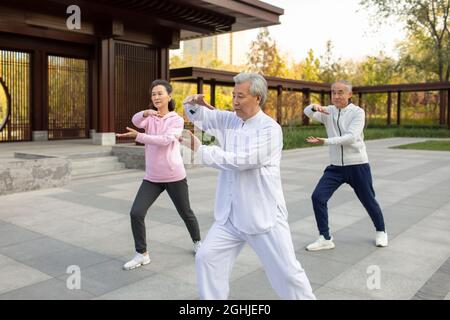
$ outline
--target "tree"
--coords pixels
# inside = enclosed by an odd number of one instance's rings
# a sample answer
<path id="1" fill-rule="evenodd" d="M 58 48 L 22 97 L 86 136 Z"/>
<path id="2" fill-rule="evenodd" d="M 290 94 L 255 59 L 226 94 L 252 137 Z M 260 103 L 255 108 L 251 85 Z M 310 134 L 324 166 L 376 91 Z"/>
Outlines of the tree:
<path id="1" fill-rule="evenodd" d="M 268 28 L 261 28 L 257 36 L 257 39 L 251 43 L 250 50 L 248 54 L 248 71 L 261 73 L 267 76 L 275 76 L 282 77 L 287 74 L 287 68 L 284 60 L 280 54 L 275 41 L 271 37 Z"/>
<path id="2" fill-rule="evenodd" d="M 433 46 L 432 39 L 420 33 L 409 35 L 405 40 L 400 42 L 398 46 L 399 54 L 400 58 L 398 64 L 399 70 L 405 80 L 408 82 L 439 81 L 439 70 L 436 53 Z"/>
<path id="3" fill-rule="evenodd" d="M 395 16 L 403 20 L 405 23 L 410 36 L 415 37 L 421 37 L 433 44 L 434 54 L 436 66 L 436 73 L 440 81 L 449 81 L 450 73 L 450 34 L 449 21 L 450 0 L 361 0 L 361 5 L 368 7 L 376 6 L 379 22 L 383 22 L 386 18 Z"/>
<path id="4" fill-rule="evenodd" d="M 351 78 L 353 84 L 368 85 L 378 85 L 398 82 L 397 75 L 397 62 L 393 59 L 386 56 L 382 51 L 376 56 L 369 56 L 355 66 L 355 68 L 352 79 Z M 374 120 L 373 117 L 380 119 L 386 116 L 385 108 L 386 104 L 386 98 L 384 94 L 371 94 L 364 97 L 364 105 L 368 118 L 369 123 Z"/>
<path id="5" fill-rule="evenodd" d="M 327 83 L 331 83 L 345 77 L 343 77 L 344 72 L 342 67 L 343 63 L 340 59 L 335 59 L 333 51 L 333 45 L 331 40 L 328 40 L 326 44 L 326 51 L 324 55 L 319 58 L 321 58 L 320 73 L 320 80 Z"/>
<path id="6" fill-rule="evenodd" d="M 305 60 L 300 63 L 300 67 L 302 72 L 302 76 L 301 78 L 302 80 L 311 81 L 319 81 L 320 65 L 320 60 L 314 56 L 314 53 L 312 49 L 310 49 L 307 56 Z"/>

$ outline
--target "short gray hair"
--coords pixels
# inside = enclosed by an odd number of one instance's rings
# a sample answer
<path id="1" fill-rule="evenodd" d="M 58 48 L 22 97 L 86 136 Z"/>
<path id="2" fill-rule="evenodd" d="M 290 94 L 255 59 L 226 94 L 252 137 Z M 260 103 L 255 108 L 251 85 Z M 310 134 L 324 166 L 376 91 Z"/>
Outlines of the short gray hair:
<path id="1" fill-rule="evenodd" d="M 332 87 L 336 84 L 342 84 L 346 86 L 348 88 L 349 92 L 352 92 L 352 89 L 353 87 L 351 82 L 346 80 L 339 80 L 335 82 L 334 82 L 331 87 Z"/>
<path id="2" fill-rule="evenodd" d="M 246 82 L 250 82 L 250 86 L 249 91 L 252 96 L 258 96 L 261 98 L 260 107 L 264 106 L 267 99 L 268 93 L 268 87 L 267 82 L 264 77 L 257 73 L 247 73 L 243 72 L 236 75 L 233 79 L 236 84 L 241 84 Z"/>

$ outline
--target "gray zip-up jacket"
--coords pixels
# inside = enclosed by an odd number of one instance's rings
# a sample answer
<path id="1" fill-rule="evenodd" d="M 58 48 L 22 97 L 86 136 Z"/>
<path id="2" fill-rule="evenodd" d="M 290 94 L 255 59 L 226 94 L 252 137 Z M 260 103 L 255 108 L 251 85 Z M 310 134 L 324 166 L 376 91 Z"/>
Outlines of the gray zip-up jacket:
<path id="1" fill-rule="evenodd" d="M 305 108 L 304 113 L 310 118 L 324 124 L 327 132 L 328 137 L 325 141 L 325 145 L 329 145 L 331 164 L 338 166 L 344 166 L 368 163 L 368 158 L 364 141 L 364 136 L 363 131 L 365 124 L 365 113 L 363 109 L 353 104 L 349 104 L 346 108 L 339 109 L 333 105 L 326 107 L 329 115 L 322 113 L 312 111 L 312 105 Z"/>

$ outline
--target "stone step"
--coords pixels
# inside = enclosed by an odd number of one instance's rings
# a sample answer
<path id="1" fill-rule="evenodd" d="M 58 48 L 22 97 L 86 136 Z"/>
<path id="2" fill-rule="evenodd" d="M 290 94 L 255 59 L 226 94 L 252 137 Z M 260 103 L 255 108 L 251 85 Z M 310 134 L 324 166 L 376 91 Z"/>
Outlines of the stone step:
<path id="1" fill-rule="evenodd" d="M 143 178 L 144 174 L 145 173 L 141 170 L 133 169 L 121 169 L 123 170 L 119 170 L 107 172 L 99 172 L 88 174 L 82 174 L 74 176 L 72 176 L 72 180 L 79 180 L 93 178 L 108 176 L 111 176 L 125 174 L 130 174 L 139 173 Z"/>
<path id="2" fill-rule="evenodd" d="M 100 167 L 104 165 L 118 163 L 118 158 L 113 156 L 109 156 L 107 157 L 86 158 L 73 159 L 71 160 L 71 164 L 73 169 L 77 168 L 92 167 Z"/>
<path id="3" fill-rule="evenodd" d="M 71 154 L 68 155 L 64 158 L 71 159 L 78 159 L 95 158 L 99 158 L 112 156 L 112 155 L 111 151 L 96 151 L 94 152 L 87 152 L 83 153 Z"/>
<path id="4" fill-rule="evenodd" d="M 98 174 L 111 174 L 115 172 L 125 170 L 125 164 L 118 161 L 118 158 L 114 156 L 99 156 L 101 157 L 83 158 L 85 157 L 79 158 L 71 159 L 71 174 L 72 178 L 76 177 L 85 176 L 92 176 Z"/>
<path id="5" fill-rule="evenodd" d="M 110 164 L 102 166 L 89 167 L 72 169 L 72 177 L 75 176 L 88 174 L 103 173 L 112 172 L 125 169 L 125 165 L 122 163 L 117 163 L 115 164 Z"/>

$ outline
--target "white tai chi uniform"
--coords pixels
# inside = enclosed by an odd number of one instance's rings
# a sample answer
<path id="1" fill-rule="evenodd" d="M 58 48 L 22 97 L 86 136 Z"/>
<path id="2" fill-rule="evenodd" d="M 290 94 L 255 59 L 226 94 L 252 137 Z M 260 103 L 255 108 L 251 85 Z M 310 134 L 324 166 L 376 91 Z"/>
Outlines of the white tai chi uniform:
<path id="1" fill-rule="evenodd" d="M 309 280 L 296 257 L 287 220 L 287 211 L 281 184 L 280 164 L 283 141 L 281 127 L 271 118 L 261 111 L 245 122 L 234 113 L 227 111 L 211 110 L 198 105 L 184 104 L 186 113 L 195 126 L 218 138 L 220 146 L 201 146 L 195 156 L 204 164 L 220 169 L 217 188 L 214 214 L 215 220 L 196 256 L 196 267 L 198 287 L 201 299 L 227 299 L 229 294 L 229 277 L 235 260 L 246 242 L 254 249 L 262 263 L 271 284 L 281 299 L 315 299 Z"/>

